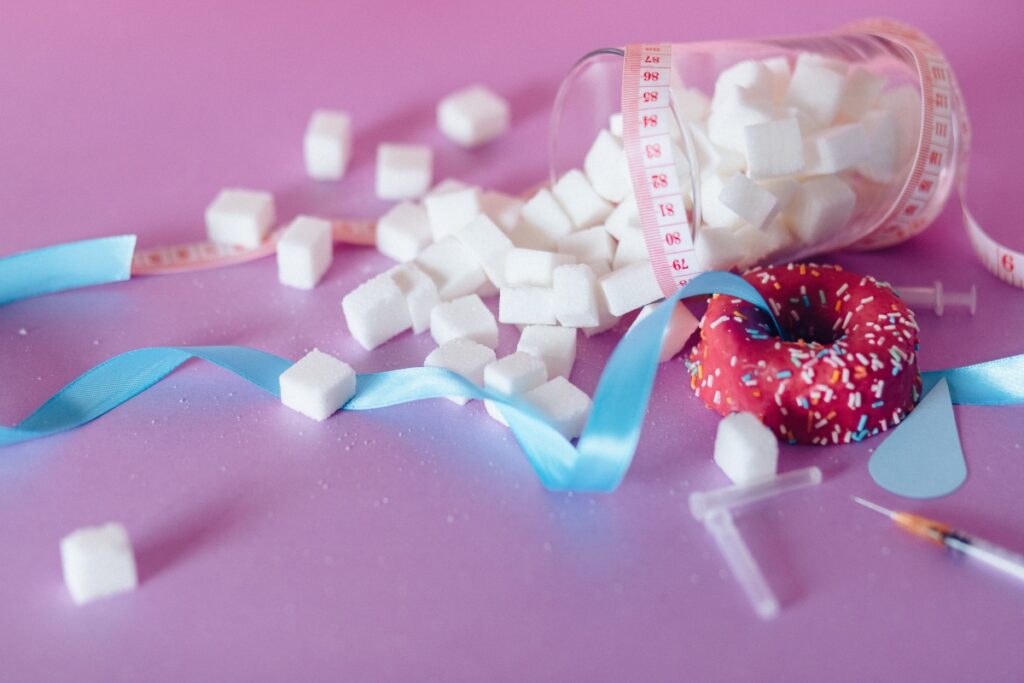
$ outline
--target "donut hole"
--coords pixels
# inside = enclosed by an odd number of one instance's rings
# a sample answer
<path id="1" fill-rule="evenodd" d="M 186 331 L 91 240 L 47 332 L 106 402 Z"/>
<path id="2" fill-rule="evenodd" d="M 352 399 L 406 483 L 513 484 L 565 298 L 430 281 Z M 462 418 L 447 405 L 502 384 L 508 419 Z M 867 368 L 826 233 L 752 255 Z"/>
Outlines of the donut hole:
<path id="1" fill-rule="evenodd" d="M 837 316 L 831 310 L 818 307 L 805 307 L 802 302 L 795 304 L 786 304 L 781 306 L 781 314 L 777 318 L 780 325 L 792 341 L 802 341 L 808 344 L 816 343 L 825 346 L 830 345 L 845 336 L 846 331 L 842 325 L 836 325 Z"/>

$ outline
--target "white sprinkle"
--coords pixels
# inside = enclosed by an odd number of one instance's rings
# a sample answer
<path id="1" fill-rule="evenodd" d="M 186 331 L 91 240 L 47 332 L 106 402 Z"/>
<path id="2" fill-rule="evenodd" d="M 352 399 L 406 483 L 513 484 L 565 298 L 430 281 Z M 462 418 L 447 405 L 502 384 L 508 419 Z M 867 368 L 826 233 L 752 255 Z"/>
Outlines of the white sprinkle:
<path id="1" fill-rule="evenodd" d="M 728 321 L 728 316 L 722 314 L 722 316 L 709 325 L 712 330 L 722 323 Z"/>

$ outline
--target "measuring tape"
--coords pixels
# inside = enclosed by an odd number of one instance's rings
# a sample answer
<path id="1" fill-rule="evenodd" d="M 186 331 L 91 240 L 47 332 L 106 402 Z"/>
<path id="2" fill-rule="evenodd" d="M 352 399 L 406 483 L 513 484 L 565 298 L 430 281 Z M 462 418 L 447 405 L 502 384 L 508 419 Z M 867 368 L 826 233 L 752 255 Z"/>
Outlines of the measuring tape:
<path id="1" fill-rule="evenodd" d="M 999 244 L 983 230 L 968 209 L 965 198 L 971 131 L 963 99 L 950 65 L 936 45 L 916 29 L 892 20 L 861 21 L 841 29 L 842 33 L 872 34 L 901 46 L 913 56 L 922 88 L 922 125 L 916 160 L 899 196 L 886 216 L 853 248 L 876 249 L 900 243 L 926 229 L 930 222 L 923 214 L 939 187 L 941 168 L 959 143 L 961 153 L 955 171 L 964 224 L 973 248 L 987 270 L 1007 283 L 1024 289 L 1024 275 L 1015 268 L 1024 266 L 1024 254 Z M 673 161 L 675 151 L 668 132 L 672 115 L 669 92 L 672 48 L 668 43 L 634 45 L 626 47 L 622 89 L 623 137 L 641 223 L 653 270 L 663 291 L 667 296 L 701 272 L 693 250 L 693 237 Z M 954 120 L 960 129 L 954 137 Z"/>

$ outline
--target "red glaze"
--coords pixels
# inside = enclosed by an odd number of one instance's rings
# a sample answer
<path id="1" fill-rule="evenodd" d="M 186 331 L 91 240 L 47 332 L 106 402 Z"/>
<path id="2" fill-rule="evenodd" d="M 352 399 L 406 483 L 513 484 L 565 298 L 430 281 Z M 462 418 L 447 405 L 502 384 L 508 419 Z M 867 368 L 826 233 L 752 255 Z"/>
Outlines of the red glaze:
<path id="1" fill-rule="evenodd" d="M 918 329 L 913 314 L 887 284 L 828 265 L 793 264 L 750 270 L 742 276 L 763 295 L 792 342 L 781 341 L 774 333 L 769 317 L 753 305 L 728 296 L 714 295 L 701 322 L 700 340 L 692 349 L 688 360 L 693 390 L 709 407 L 724 415 L 745 410 L 756 415 L 781 438 L 792 443 L 827 444 L 856 442 L 896 425 L 912 410 L 920 394 L 921 382 L 917 359 Z"/>

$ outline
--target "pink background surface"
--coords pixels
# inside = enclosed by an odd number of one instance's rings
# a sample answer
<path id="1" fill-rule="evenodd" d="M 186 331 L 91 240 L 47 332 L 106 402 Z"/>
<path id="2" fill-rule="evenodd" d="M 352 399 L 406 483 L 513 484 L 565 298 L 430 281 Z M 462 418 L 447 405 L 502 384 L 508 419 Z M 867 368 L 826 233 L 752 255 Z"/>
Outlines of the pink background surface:
<path id="1" fill-rule="evenodd" d="M 872 484 L 865 463 L 877 441 L 829 449 L 783 448 L 782 469 L 818 463 L 826 472 L 824 486 L 772 500 L 740 516 L 739 524 L 784 606 L 776 623 L 758 623 L 706 534 L 686 513 L 686 494 L 726 483 L 709 459 L 716 419 L 689 394 L 679 360 L 662 367 L 635 467 L 614 495 L 553 494 L 542 490 L 511 437 L 476 405 L 461 409 L 443 400 L 310 422 L 217 368 L 195 363 L 99 421 L 72 433 L 3 450 L 0 474 L 0 679 L 101 681 L 421 679 L 844 680 L 1019 680 L 1024 670 L 1022 586 L 958 564 L 849 502 L 850 493 L 941 517 L 1016 548 L 1024 548 L 1024 438 L 1020 408 L 958 408 L 971 478 L 950 498 L 926 502 L 900 501 Z M 1024 155 L 1024 91 L 1015 82 L 1024 60 L 1022 3 L 779 2 L 752 9 L 749 3 L 554 3 L 525 0 L 500 6 L 476 2 L 331 4 L 6 2 L 0 12 L 0 254 L 85 237 L 135 232 L 145 247 L 200 239 L 203 208 L 223 185 L 273 190 L 282 220 L 297 214 L 376 216 L 386 207 L 372 196 L 372 153 L 378 140 L 430 142 L 437 151 L 436 173 L 514 192 L 544 177 L 547 114 L 558 81 L 578 55 L 594 47 L 660 39 L 678 41 L 820 31 L 859 17 L 886 14 L 918 24 L 943 46 L 959 74 L 976 129 L 971 189 L 976 214 L 991 231 L 1020 249 L 1019 161 Z M 311 294 L 279 287 L 273 260 L 202 274 L 147 279 L 23 301 L 0 310 L 0 421 L 11 425 L 74 376 L 111 355 L 143 345 L 245 343 L 294 358 L 316 345 L 367 371 L 418 365 L 433 345 L 428 336 L 405 336 L 367 355 L 346 334 L 337 305 L 342 294 L 388 262 L 371 250 L 339 249 L 328 279 Z M 981 306 L 975 318 L 921 314 L 923 366 L 933 369 L 1023 352 L 1024 297 L 978 267 L 952 206 L 925 236 L 883 253 L 836 256 L 839 263 L 905 285 L 942 278 L 952 289 L 979 286 Z M 76 609 L 61 584 L 57 541 L 74 527 L 123 520 L 136 544 L 143 583 L 138 592 Z M 458 151 L 435 132 L 432 107 L 442 94 L 477 80 L 489 84 L 513 102 L 515 127 L 502 141 L 473 152 Z M 357 146 L 351 173 L 340 183 L 315 184 L 302 170 L 301 137 L 310 110 L 324 105 L 353 112 Z M 615 337 L 582 340 L 575 380 L 591 392 Z M 502 350 L 516 341 L 505 329 Z"/>

